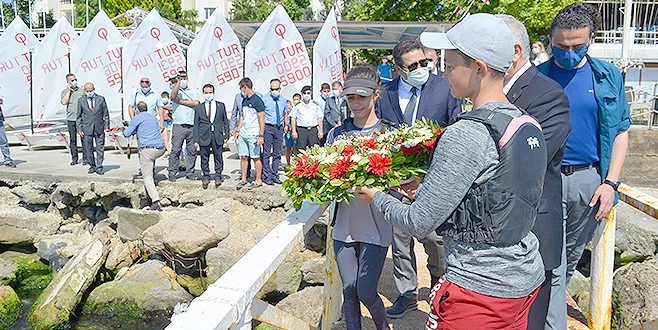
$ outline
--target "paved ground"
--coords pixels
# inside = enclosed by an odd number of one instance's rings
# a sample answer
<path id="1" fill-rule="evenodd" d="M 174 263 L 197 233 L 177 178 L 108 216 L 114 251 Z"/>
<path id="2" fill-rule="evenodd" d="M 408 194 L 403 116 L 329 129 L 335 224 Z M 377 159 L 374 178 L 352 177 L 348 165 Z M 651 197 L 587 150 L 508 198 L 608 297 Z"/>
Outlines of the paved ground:
<path id="1" fill-rule="evenodd" d="M 50 176 L 55 175 L 64 180 L 77 180 L 122 181 L 132 181 L 132 175 L 138 171 L 139 167 L 136 153 L 132 154 L 130 159 L 119 151 L 110 149 L 105 151 L 105 158 L 103 166 L 105 171 L 105 175 L 87 174 L 88 167 L 80 165 L 70 166 L 70 156 L 67 149 L 48 149 L 32 151 L 23 146 L 13 146 L 9 148 L 17 167 L 11 168 L 0 165 L 0 172 L 25 173 L 37 177 L 41 175 Z M 239 166 L 239 160 L 236 154 L 224 151 L 224 173 L 226 184 L 234 185 L 240 176 Z M 156 180 L 166 180 L 168 159 L 163 156 L 156 161 Z M 196 174 L 200 177 L 200 157 L 196 159 Z M 183 178 L 178 181 L 193 183 Z M 213 169 L 213 163 L 211 159 L 211 173 Z"/>

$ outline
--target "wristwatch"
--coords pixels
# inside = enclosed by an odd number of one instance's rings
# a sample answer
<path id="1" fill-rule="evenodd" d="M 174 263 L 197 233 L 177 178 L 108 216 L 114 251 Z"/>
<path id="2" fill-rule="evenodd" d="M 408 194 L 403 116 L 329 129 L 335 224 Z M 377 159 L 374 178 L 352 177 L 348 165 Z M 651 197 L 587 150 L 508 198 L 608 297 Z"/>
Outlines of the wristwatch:
<path id="1" fill-rule="evenodd" d="M 603 183 L 608 185 L 612 187 L 614 191 L 618 191 L 618 189 L 620 185 L 620 181 L 613 181 L 606 179 L 605 179 Z"/>

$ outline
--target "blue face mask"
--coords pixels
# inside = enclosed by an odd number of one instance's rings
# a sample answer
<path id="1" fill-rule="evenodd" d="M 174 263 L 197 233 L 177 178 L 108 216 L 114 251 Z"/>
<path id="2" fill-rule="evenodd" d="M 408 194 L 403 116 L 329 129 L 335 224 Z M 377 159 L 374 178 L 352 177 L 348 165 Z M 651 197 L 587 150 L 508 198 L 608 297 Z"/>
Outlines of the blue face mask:
<path id="1" fill-rule="evenodd" d="M 579 63 L 580 63 L 587 53 L 588 49 L 588 45 L 585 45 L 580 48 L 573 50 L 566 50 L 559 48 L 555 46 L 552 47 L 552 52 L 555 59 L 565 70 L 569 71 L 574 70 Z"/>

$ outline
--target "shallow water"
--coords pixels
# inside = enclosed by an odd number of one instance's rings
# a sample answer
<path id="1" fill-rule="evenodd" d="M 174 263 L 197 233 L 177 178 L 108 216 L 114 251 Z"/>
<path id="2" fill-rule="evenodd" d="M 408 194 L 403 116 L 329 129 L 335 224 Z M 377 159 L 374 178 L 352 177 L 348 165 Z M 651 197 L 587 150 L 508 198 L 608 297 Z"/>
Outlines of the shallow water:
<path id="1" fill-rule="evenodd" d="M 86 316 L 82 316 L 78 319 L 74 319 L 71 325 L 71 329 L 76 330 L 103 330 L 124 329 L 147 330 L 162 330 L 170 323 L 167 318 L 163 318 L 149 322 L 139 321 L 133 321 L 117 324 L 109 319 L 100 320 L 97 318 Z M 15 330 L 32 330 L 32 328 L 26 319 L 29 311 L 36 298 L 37 297 L 31 298 L 21 298 L 23 305 L 23 314 L 21 317 L 10 329 Z"/>

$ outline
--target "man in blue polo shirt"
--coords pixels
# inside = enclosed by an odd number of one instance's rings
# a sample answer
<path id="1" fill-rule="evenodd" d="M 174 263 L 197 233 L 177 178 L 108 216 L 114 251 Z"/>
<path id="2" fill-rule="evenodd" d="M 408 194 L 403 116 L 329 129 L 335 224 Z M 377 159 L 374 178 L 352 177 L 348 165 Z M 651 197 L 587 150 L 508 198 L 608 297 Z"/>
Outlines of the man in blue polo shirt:
<path id="1" fill-rule="evenodd" d="M 184 71 L 180 71 L 178 77 L 178 81 L 174 84 L 171 96 L 173 103 L 172 121 L 173 125 L 172 134 L 172 150 L 169 159 L 168 170 L 169 174 L 168 178 L 170 182 L 175 182 L 176 178 L 176 174 L 179 168 L 180 158 L 183 142 L 185 142 L 186 146 L 187 157 L 185 157 L 186 173 L 186 177 L 191 180 L 194 179 L 194 173 L 196 157 L 196 152 L 194 149 L 193 132 L 193 128 L 195 112 L 193 108 L 200 104 L 200 98 L 196 89 L 189 88 L 187 73 Z"/>
<path id="2" fill-rule="evenodd" d="M 164 141 L 162 137 L 158 122 L 155 117 L 148 113 L 148 107 L 146 102 L 140 100 L 135 107 L 133 112 L 134 116 L 129 125 L 123 132 L 124 137 L 129 137 L 134 134 L 137 134 L 139 145 L 139 156 L 140 168 L 143 175 L 144 184 L 147 192 L 152 202 L 151 209 L 161 211 L 159 194 L 156 189 L 153 176 L 155 160 L 163 155 L 165 151 Z"/>
<path id="3" fill-rule="evenodd" d="M 263 168 L 263 182 L 268 185 L 278 184 L 282 184 L 278 172 L 281 159 L 281 152 L 283 143 L 284 125 L 285 114 L 287 109 L 287 100 L 280 94 L 281 88 L 281 84 L 280 80 L 275 78 L 270 81 L 270 93 L 262 98 L 265 108 L 265 126 L 263 152 L 262 156 Z"/>
<path id="4" fill-rule="evenodd" d="M 567 142 L 562 164 L 562 197 L 563 213 L 566 217 L 565 223 L 566 249 L 562 264 L 556 271 L 564 278 L 565 290 L 585 247 L 592 238 L 595 230 L 618 200 L 617 189 L 619 185 L 619 177 L 628 146 L 628 130 L 631 124 L 629 109 L 625 96 L 623 77 L 619 70 L 611 64 L 587 55 L 588 47 L 592 42 L 595 34 L 595 11 L 581 4 L 572 4 L 559 11 L 552 24 L 550 34 L 553 56 L 551 60 L 539 66 L 538 70 L 553 79 L 564 88 L 570 102 L 570 121 L 572 132 Z"/>

